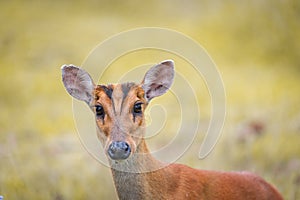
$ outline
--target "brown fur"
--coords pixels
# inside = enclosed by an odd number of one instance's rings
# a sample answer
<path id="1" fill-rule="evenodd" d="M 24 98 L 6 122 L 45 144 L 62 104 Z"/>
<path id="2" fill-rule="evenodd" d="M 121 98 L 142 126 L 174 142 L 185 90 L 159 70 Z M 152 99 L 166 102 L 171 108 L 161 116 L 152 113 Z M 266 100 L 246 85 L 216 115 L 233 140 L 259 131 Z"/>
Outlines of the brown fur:
<path id="1" fill-rule="evenodd" d="M 197 170 L 181 164 L 170 164 L 170 165 L 155 171 L 144 173 L 133 173 L 123 172 L 112 169 L 112 172 L 119 198 L 122 200 L 131 199 L 179 199 L 216 200 L 233 200 L 237 199 L 250 200 L 281 200 L 283 199 L 275 188 L 256 175 L 246 172 L 222 172 L 201 170 Z M 163 165 L 160 162 L 149 156 L 143 164 L 148 165 Z M 140 164 L 135 161 L 131 163 L 125 163 L 133 168 Z M 141 143 L 143 151 L 148 151 L 144 140 Z"/>
<path id="2" fill-rule="evenodd" d="M 218 200 L 222 199 L 227 200 L 241 199 L 280 200 L 282 198 L 276 189 L 259 177 L 253 174 L 244 172 L 238 173 L 231 173 L 211 171 L 198 170 L 179 164 L 171 164 L 167 166 L 155 171 L 144 173 L 138 173 L 122 172 L 112 168 L 112 172 L 118 195 L 120 199 L 179 199 Z M 131 137 L 130 133 L 136 133 L 140 126 L 144 126 L 144 117 L 139 117 L 136 123 L 132 123 L 132 120 L 127 120 L 130 115 L 130 109 L 137 100 L 144 102 L 144 110 L 147 104 L 143 96 L 143 91 L 141 87 L 136 85 L 131 87 L 125 99 L 123 98 L 121 86 L 115 84 L 113 95 L 114 104 L 120 106 L 116 106 L 116 113 L 121 113 L 117 116 L 111 112 L 112 108 L 111 100 L 102 91 L 95 91 L 97 101 L 94 103 L 101 103 L 108 113 L 105 126 L 98 122 L 99 128 L 111 138 L 109 141 L 115 139 L 115 137 L 126 141 L 133 146 L 137 146 L 132 155 L 125 164 L 121 161 L 117 164 L 121 168 L 145 168 L 141 165 L 145 165 L 159 168 L 164 165 L 151 156 L 144 139 L 140 140 L 138 139 L 144 135 L 144 128 L 137 132 L 137 137 Z M 112 134 L 117 134 L 114 130 L 116 119 L 119 119 L 118 124 L 126 130 L 131 130 L 123 133 L 127 136 L 115 136 Z M 142 162 L 135 157 L 134 153 L 144 153 L 149 155 Z M 124 105 L 122 112 L 120 104 Z M 127 165 L 122 167 L 122 164 Z"/>
<path id="3" fill-rule="evenodd" d="M 102 105 L 106 116 L 100 118 L 96 116 L 96 121 L 98 128 L 98 136 L 107 153 L 109 145 L 113 142 L 125 141 L 130 147 L 130 156 L 122 160 L 113 160 L 108 157 L 118 197 L 122 200 L 140 200 L 147 199 L 151 200 L 170 199 L 222 200 L 281 200 L 283 199 L 277 190 L 261 178 L 253 174 L 244 172 L 224 172 L 197 170 L 181 164 L 166 164 L 159 161 L 152 157 L 143 138 L 145 133 L 145 125 L 144 112 L 150 100 L 165 93 L 172 83 L 174 75 L 173 65 L 173 61 L 164 61 L 150 69 L 146 74 L 144 79 L 141 84 L 137 84 L 129 83 L 104 86 L 105 85 L 95 85 L 88 74 L 82 69 L 72 65 L 62 67 L 63 73 L 63 81 L 66 88 L 70 95 L 87 103 L 95 113 L 95 106 Z M 137 103 L 142 103 L 142 112 L 138 113 L 133 112 L 134 105 Z"/>

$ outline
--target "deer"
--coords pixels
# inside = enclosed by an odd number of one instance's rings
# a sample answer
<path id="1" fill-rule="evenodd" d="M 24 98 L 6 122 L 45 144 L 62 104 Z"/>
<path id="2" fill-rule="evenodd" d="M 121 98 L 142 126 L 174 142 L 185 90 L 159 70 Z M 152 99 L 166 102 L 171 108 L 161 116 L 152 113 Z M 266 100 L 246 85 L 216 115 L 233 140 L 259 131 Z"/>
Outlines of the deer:
<path id="1" fill-rule="evenodd" d="M 180 199 L 213 200 L 283 200 L 283 198 L 276 188 L 257 175 L 247 172 L 229 172 L 195 169 L 182 164 L 170 163 L 165 163 L 154 158 L 148 148 L 144 137 L 146 124 L 145 119 L 145 110 L 152 99 L 162 95 L 170 89 L 174 79 L 174 61 L 170 60 L 165 60 L 151 67 L 146 73 L 141 83 L 136 83 L 132 82 L 112 84 L 95 84 L 90 75 L 82 68 L 72 65 L 64 65 L 61 67 L 62 73 L 62 81 L 67 92 L 75 99 L 85 102 L 93 113 L 95 117 L 97 132 L 97 137 L 102 145 L 110 167 L 117 195 L 120 200 L 151 200 Z"/>

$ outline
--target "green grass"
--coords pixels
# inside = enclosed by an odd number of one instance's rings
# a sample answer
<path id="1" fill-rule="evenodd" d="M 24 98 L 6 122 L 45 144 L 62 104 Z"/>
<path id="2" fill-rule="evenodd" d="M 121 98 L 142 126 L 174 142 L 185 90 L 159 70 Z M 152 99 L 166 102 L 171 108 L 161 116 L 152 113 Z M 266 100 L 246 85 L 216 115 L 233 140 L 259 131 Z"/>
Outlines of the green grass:
<path id="1" fill-rule="evenodd" d="M 231 1 L 227 3 L 206 1 L 193 1 L 184 5 L 179 1 L 153 1 L 147 5 L 138 1 L 125 2 L 121 1 L 59 1 L 0 1 L 0 8 L 0 155 L 0 194 L 6 199 L 116 199 L 110 171 L 95 160 L 84 150 L 77 136 L 72 114 L 71 99 L 64 89 L 61 81 L 60 66 L 66 63 L 81 64 L 91 50 L 100 42 L 112 35 L 128 29 L 144 26 L 159 26 L 176 30 L 187 34 L 204 46 L 217 64 L 225 84 L 227 100 L 227 116 L 222 136 L 210 156 L 203 160 L 198 160 L 197 156 L 210 115 L 210 103 L 208 94 L 202 82 L 196 90 L 201 108 L 201 129 L 193 144 L 179 162 L 198 168 L 230 171 L 239 170 L 253 171 L 277 186 L 286 199 L 298 199 L 300 195 L 300 144 L 300 71 L 299 54 L 300 50 L 299 3 L 291 1 L 281 2 L 273 1 L 245 3 Z M 113 64 L 123 64 L 125 71 L 138 64 L 146 62 L 156 62 L 160 59 L 166 59 L 173 55 L 167 53 L 146 51 L 133 53 L 118 60 Z M 247 136 L 245 141 L 240 141 L 240 135 L 247 131 L 252 122 L 262 123 L 264 128 L 260 136 Z M 173 135 L 158 136 L 160 145 L 166 143 Z M 156 100 L 167 104 L 170 95 Z M 177 64 L 184 64 L 181 58 L 176 58 Z M 187 77 L 193 76 L 190 72 L 183 72 Z M 171 131 L 173 118 L 169 114 Z"/>

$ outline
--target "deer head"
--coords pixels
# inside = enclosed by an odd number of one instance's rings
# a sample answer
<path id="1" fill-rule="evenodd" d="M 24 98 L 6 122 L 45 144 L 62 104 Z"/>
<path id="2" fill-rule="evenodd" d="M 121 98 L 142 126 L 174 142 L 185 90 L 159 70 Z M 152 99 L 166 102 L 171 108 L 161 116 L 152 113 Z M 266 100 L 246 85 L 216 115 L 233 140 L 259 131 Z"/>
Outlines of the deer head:
<path id="1" fill-rule="evenodd" d="M 144 112 L 148 104 L 152 98 L 162 95 L 169 89 L 173 81 L 174 75 L 174 64 L 172 60 L 167 60 L 156 65 L 149 69 L 145 75 L 141 83 L 127 83 L 104 85 L 96 85 L 89 74 L 81 68 L 71 65 L 66 65 L 62 66 L 62 77 L 64 85 L 69 94 L 76 99 L 83 101 L 88 105 L 94 114 L 98 130 L 98 136 L 103 146 L 108 157 L 113 160 L 125 160 L 137 152 L 142 152 L 140 145 L 143 140 L 145 129 L 145 123 Z"/>

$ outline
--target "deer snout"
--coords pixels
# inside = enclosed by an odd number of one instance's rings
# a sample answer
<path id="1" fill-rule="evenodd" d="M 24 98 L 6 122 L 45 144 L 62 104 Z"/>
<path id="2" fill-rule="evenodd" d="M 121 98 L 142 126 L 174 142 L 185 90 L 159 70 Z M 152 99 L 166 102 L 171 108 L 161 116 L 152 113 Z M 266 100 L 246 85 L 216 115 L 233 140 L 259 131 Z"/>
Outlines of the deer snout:
<path id="1" fill-rule="evenodd" d="M 131 152 L 131 150 L 130 146 L 127 142 L 119 141 L 114 141 L 109 145 L 108 152 L 109 157 L 114 160 L 124 160 L 128 158 Z"/>

